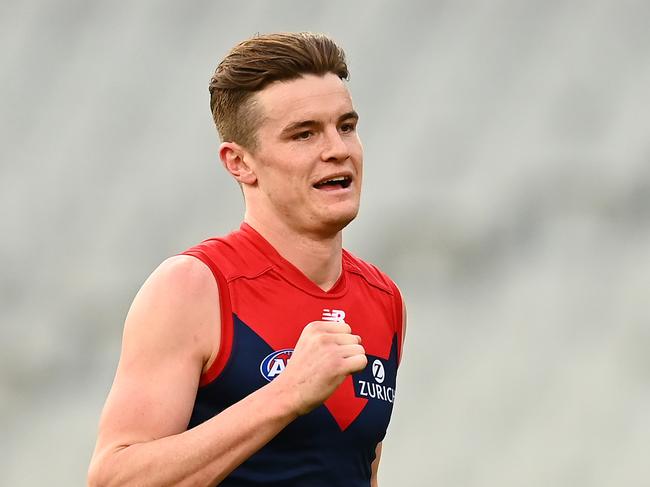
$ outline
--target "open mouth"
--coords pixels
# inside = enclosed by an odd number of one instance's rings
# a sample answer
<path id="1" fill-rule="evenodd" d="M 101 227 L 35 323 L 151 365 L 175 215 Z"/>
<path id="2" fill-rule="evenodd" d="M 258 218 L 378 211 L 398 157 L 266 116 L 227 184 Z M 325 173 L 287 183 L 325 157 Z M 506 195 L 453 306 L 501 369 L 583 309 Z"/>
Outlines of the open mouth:
<path id="1" fill-rule="evenodd" d="M 324 180 L 313 185 L 314 188 L 319 189 L 344 189 L 349 187 L 352 181 L 349 176 L 340 176 L 325 180 Z"/>

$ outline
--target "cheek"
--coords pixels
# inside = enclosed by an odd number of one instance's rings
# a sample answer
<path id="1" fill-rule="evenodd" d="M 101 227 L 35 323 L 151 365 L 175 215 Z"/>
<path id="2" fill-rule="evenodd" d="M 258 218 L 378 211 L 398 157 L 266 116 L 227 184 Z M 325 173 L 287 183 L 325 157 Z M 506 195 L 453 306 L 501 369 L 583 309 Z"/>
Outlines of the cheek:
<path id="1" fill-rule="evenodd" d="M 361 176 L 363 171 L 363 152 L 364 151 L 360 150 L 358 152 L 353 154 L 353 158 L 354 164 L 359 174 L 359 176 Z"/>
<path id="2" fill-rule="evenodd" d="M 283 202 L 286 204 L 297 201 L 304 197 L 305 177 L 296 171 L 288 165 L 277 165 L 270 171 L 265 174 L 266 178 L 264 186 L 267 193 L 277 202 Z"/>
<path id="3" fill-rule="evenodd" d="M 363 161 L 363 146 L 358 136 L 357 136 L 348 144 L 348 149 L 354 160 L 357 165 L 361 166 Z"/>

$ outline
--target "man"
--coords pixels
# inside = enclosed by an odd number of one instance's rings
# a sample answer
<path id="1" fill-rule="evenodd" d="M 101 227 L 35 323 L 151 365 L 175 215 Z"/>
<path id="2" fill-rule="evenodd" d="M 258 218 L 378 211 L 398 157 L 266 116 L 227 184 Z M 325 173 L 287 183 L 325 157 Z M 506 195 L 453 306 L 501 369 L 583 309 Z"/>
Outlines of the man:
<path id="1" fill-rule="evenodd" d="M 244 193 L 246 211 L 241 229 L 225 237 L 212 239 L 164 262 L 145 283 L 135 299 L 126 319 L 120 363 L 101 418 L 97 443 L 89 471 L 90 485 L 309 486 L 376 486 L 377 466 L 395 395 L 395 380 L 403 334 L 404 310 L 397 286 L 379 270 L 342 250 L 342 230 L 358 213 L 362 177 L 362 147 L 356 131 L 358 117 L 344 81 L 348 75 L 343 51 L 327 37 L 309 33 L 260 35 L 237 45 L 219 65 L 210 85 L 212 111 L 221 138 L 220 159 Z"/>

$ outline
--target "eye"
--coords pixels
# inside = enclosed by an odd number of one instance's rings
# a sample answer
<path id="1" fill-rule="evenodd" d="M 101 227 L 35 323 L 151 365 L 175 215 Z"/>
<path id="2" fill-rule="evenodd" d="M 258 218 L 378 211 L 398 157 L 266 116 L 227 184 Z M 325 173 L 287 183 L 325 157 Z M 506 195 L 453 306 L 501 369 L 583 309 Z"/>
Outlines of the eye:
<path id="1" fill-rule="evenodd" d="M 310 131 L 302 131 L 295 134 L 291 137 L 295 140 L 307 140 L 311 138 L 314 132 Z"/>
<path id="2" fill-rule="evenodd" d="M 354 132 L 356 128 L 356 124 L 352 122 L 346 122 L 341 125 L 339 129 L 342 133 L 346 134 L 349 133 Z"/>

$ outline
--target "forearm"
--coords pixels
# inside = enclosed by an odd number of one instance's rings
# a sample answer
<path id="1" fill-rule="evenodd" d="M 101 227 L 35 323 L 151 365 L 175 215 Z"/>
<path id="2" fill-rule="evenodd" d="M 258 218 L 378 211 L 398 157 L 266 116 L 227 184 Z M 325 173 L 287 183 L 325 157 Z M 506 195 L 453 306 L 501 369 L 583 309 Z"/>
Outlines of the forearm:
<path id="1" fill-rule="evenodd" d="M 375 458 L 371 466 L 371 487 L 378 487 L 378 470 L 382 452 L 382 444 L 381 442 L 376 446 L 375 453 Z"/>
<path id="2" fill-rule="evenodd" d="M 89 475 L 89 483 L 93 486 L 133 485 L 144 486 L 211 486 L 217 484 L 239 465 L 273 438 L 297 416 L 287 399 L 291 396 L 290 391 L 283 390 L 281 381 L 276 380 L 202 424 L 185 432 L 151 441 L 136 443 L 110 451 L 100 452 L 92 463 Z"/>

